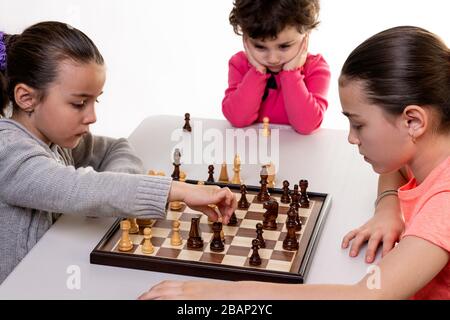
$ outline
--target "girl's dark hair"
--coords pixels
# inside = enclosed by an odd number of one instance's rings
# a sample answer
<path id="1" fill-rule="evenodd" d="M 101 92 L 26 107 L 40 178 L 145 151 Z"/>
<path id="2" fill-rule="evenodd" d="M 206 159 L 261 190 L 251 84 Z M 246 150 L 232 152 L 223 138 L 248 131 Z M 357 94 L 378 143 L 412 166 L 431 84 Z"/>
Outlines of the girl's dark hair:
<path id="1" fill-rule="evenodd" d="M 354 50 L 347 59 L 341 71 L 340 85 L 344 85 L 349 80 L 362 80 L 369 102 L 378 105 L 391 115 L 400 115 L 408 105 L 430 106 L 440 113 L 440 121 L 438 131 L 450 132 L 450 51 L 444 42 L 435 35 L 428 31 L 417 27 L 407 26 L 401 26 L 381 32 L 368 39 Z"/>
<path id="2" fill-rule="evenodd" d="M 41 99 L 45 97 L 46 89 L 57 78 L 59 63 L 64 60 L 71 60 L 78 63 L 85 63 L 94 62 L 100 65 L 104 64 L 103 58 L 95 44 L 82 32 L 64 23 L 48 21 L 36 24 L 28 28 L 21 35 L 5 35 L 3 41 L 6 45 L 7 59 L 7 66 L 5 71 L 0 73 L 0 114 L 4 115 L 4 110 L 10 100 L 15 108 L 14 89 L 17 84 L 23 83 L 37 90 Z"/>
<path id="3" fill-rule="evenodd" d="M 235 33 L 239 35 L 244 34 L 255 39 L 275 39 L 278 34 L 287 26 L 295 26 L 300 33 L 304 33 L 310 31 L 318 25 L 318 16 L 320 8 L 319 0 L 281 0 L 277 1 L 269 0 L 235 0 L 234 5 L 229 17 L 229 21 L 233 27 Z"/>

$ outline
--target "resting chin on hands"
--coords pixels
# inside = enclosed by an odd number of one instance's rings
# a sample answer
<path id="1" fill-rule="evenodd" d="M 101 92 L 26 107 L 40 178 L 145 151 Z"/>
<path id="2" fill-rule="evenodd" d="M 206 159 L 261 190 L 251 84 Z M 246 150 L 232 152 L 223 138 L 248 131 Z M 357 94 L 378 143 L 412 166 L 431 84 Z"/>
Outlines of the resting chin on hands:
<path id="1" fill-rule="evenodd" d="M 208 216 L 214 221 L 218 221 L 227 224 L 231 216 L 237 207 L 237 201 L 234 195 L 229 188 L 221 188 L 217 186 L 199 185 L 194 185 L 186 183 L 182 183 L 173 181 L 169 195 L 169 201 L 182 201 L 189 207 L 194 210 L 202 212 Z M 212 208 L 208 205 L 217 205 L 220 215 Z"/>
<path id="2" fill-rule="evenodd" d="M 299 50 L 296 56 L 288 62 L 283 66 L 283 70 L 287 71 L 291 71 L 302 67 L 305 63 L 307 58 L 309 42 L 309 33 L 307 33 L 303 38 L 302 42 L 301 42 Z"/>
<path id="3" fill-rule="evenodd" d="M 243 39 L 243 43 L 246 55 L 249 62 L 257 71 L 263 74 L 265 74 L 267 71 L 267 67 L 262 64 L 258 62 L 254 56 L 253 52 L 250 45 L 248 44 L 248 40 L 249 41 L 247 36 L 244 36 Z"/>

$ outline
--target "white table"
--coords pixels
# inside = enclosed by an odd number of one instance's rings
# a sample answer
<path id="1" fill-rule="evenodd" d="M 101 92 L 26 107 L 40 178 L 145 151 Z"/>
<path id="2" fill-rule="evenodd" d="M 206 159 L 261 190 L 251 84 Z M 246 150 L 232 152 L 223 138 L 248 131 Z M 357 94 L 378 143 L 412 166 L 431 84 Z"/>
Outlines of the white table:
<path id="1" fill-rule="evenodd" d="M 355 283 L 367 273 L 368 266 L 364 261 L 364 251 L 358 258 L 350 258 L 347 251 L 340 248 L 341 241 L 346 232 L 362 224 L 373 214 L 373 202 L 376 194 L 377 176 L 359 155 L 356 148 L 347 143 L 347 131 L 322 129 L 310 136 L 301 136 L 286 126 L 272 126 L 272 129 L 279 129 L 279 160 L 277 178 L 277 188 L 283 180 L 289 180 L 292 186 L 300 179 L 309 179 L 309 191 L 331 194 L 332 204 L 312 260 L 306 283 Z M 167 279 L 195 279 L 191 277 L 170 274 L 89 264 L 89 254 L 112 224 L 114 219 L 87 218 L 66 215 L 60 218 L 20 263 L 0 287 L 0 299 L 133 299 L 154 284 Z M 171 116 L 156 116 L 145 119 L 128 139 L 142 159 L 147 169 L 162 170 L 169 175 L 173 172 L 172 159 L 173 148 L 179 144 L 179 140 L 172 141 L 171 135 L 184 125 L 184 118 Z M 218 137 L 232 127 L 224 120 L 192 119 L 191 123 L 194 129 L 192 133 L 181 134 L 196 141 L 193 148 L 200 146 L 204 151 L 210 143 L 208 136 Z M 182 170 L 187 172 L 189 179 L 206 180 L 208 163 L 188 164 L 188 157 L 184 151 Z M 259 179 L 260 163 L 251 164 L 242 162 L 241 178 L 249 185 L 258 185 Z M 66 282 L 78 273 L 80 288 L 68 287 Z M 255 131 L 260 126 L 256 125 L 243 132 Z M 215 177 L 219 177 L 220 165 L 216 165 Z M 232 175 L 232 165 L 228 165 L 228 174 Z M 228 151 L 232 161 L 235 150 Z M 249 148 L 253 153 L 256 149 L 254 145 Z M 274 130 L 272 136 L 277 136 Z"/>

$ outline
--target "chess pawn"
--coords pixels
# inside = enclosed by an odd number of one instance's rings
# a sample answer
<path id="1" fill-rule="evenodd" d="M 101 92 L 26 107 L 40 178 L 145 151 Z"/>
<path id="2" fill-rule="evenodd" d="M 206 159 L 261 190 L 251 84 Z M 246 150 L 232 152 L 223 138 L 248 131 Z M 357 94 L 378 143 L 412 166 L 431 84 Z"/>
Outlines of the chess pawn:
<path id="1" fill-rule="evenodd" d="M 233 170 L 234 174 L 231 183 L 234 184 L 241 184 L 240 171 L 241 162 L 240 159 L 239 155 L 236 155 L 234 159 L 234 165 Z"/>
<path id="2" fill-rule="evenodd" d="M 299 243 L 297 239 L 296 232 L 296 226 L 297 226 L 295 213 L 294 206 L 295 205 L 291 204 L 291 208 L 288 212 L 288 217 L 286 223 L 287 233 L 285 238 L 283 242 L 283 248 L 284 250 L 293 251 L 298 250 L 299 246 Z"/>
<path id="3" fill-rule="evenodd" d="M 291 198 L 289 194 L 290 193 L 289 188 L 290 183 L 286 180 L 284 181 L 283 182 L 283 193 L 280 201 L 285 204 L 289 204 L 291 202 Z"/>
<path id="4" fill-rule="evenodd" d="M 214 167 L 213 165 L 209 165 L 208 168 L 208 177 L 207 182 L 213 183 L 215 182 L 214 178 L 213 174 L 214 176 Z"/>
<path id="5" fill-rule="evenodd" d="M 129 232 L 130 234 L 134 234 L 139 233 L 139 225 L 137 223 L 137 219 L 135 218 L 128 218 L 128 219 L 130 223 L 130 228 Z"/>
<path id="6" fill-rule="evenodd" d="M 268 137 L 270 136 L 269 119 L 268 117 L 264 117 L 263 120 L 263 135 L 264 137 Z"/>
<path id="7" fill-rule="evenodd" d="M 143 228 L 147 227 L 151 227 L 153 225 L 154 221 L 155 220 L 149 219 L 142 219 L 138 218 L 137 217 L 136 222 L 138 226 Z"/>
<path id="8" fill-rule="evenodd" d="M 249 264 L 253 266 L 258 266 L 262 264 L 262 261 L 260 257 L 258 252 L 259 246 L 259 240 L 255 239 L 253 240 L 252 241 L 252 254 L 250 258 L 249 259 Z"/>
<path id="9" fill-rule="evenodd" d="M 141 251 L 146 254 L 151 254 L 154 252 L 154 248 L 151 241 L 152 236 L 151 233 L 151 228 L 145 228 L 144 231 L 144 242 Z"/>
<path id="10" fill-rule="evenodd" d="M 180 223 L 178 220 L 174 220 L 172 224 L 172 231 L 173 231 L 171 239 L 171 245 L 174 246 L 180 246 L 182 243 L 182 239 L 180 233 Z"/>
<path id="11" fill-rule="evenodd" d="M 133 246 L 133 244 L 129 236 L 130 224 L 129 220 L 124 220 L 120 222 L 120 227 L 122 231 L 122 233 L 118 248 L 120 252 L 121 251 L 128 251 L 132 250 Z"/>
<path id="12" fill-rule="evenodd" d="M 219 178 L 219 182 L 225 183 L 229 183 L 229 179 L 227 170 L 227 166 L 226 162 L 224 162 L 221 167 L 220 175 Z"/>
<path id="13" fill-rule="evenodd" d="M 182 209 L 183 207 L 183 203 L 179 201 L 172 201 L 174 202 L 170 202 L 170 209 L 174 211 L 178 211 Z"/>
<path id="14" fill-rule="evenodd" d="M 248 201 L 246 197 L 247 191 L 247 189 L 246 185 L 241 185 L 240 187 L 241 197 L 238 203 L 238 208 L 241 209 L 247 209 L 250 207 L 250 203 Z"/>
<path id="15" fill-rule="evenodd" d="M 263 233 L 263 225 L 261 223 L 257 223 L 256 228 L 256 230 L 257 238 L 256 238 L 259 242 L 259 244 L 261 248 L 265 248 L 266 246 L 265 240 L 264 239 L 262 235 Z"/>
<path id="16" fill-rule="evenodd" d="M 190 123 L 190 115 L 189 113 L 185 113 L 185 123 L 183 127 L 183 130 L 186 131 L 191 132 L 192 130 Z"/>
<path id="17" fill-rule="evenodd" d="M 232 215 L 231 216 L 229 221 L 228 226 L 237 226 L 238 222 L 235 212 L 233 211 Z"/>
<path id="18" fill-rule="evenodd" d="M 210 247 L 211 251 L 216 252 L 220 252 L 224 251 L 225 247 L 222 238 L 221 240 L 222 223 L 218 222 L 214 222 L 212 227 L 213 231 L 213 238 L 210 244 Z"/>

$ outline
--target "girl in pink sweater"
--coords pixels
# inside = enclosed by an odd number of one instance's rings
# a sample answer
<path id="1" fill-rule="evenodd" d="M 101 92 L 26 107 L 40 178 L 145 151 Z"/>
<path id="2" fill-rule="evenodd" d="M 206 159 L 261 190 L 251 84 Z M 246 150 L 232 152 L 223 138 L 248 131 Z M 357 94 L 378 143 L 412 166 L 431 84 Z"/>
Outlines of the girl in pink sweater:
<path id="1" fill-rule="evenodd" d="M 318 24 L 319 0 L 294 0 L 282 1 L 250 0 L 236 0 L 230 15 L 230 22 L 236 34 L 242 35 L 245 52 L 240 52 L 231 57 L 229 64 L 228 88 L 222 103 L 223 114 L 234 127 L 245 127 L 257 122 L 262 122 L 264 117 L 268 117 L 271 123 L 290 124 L 299 134 L 310 134 L 321 125 L 328 104 L 326 99 L 330 77 L 329 67 L 321 55 L 312 55 L 308 53 L 309 33 Z"/>

